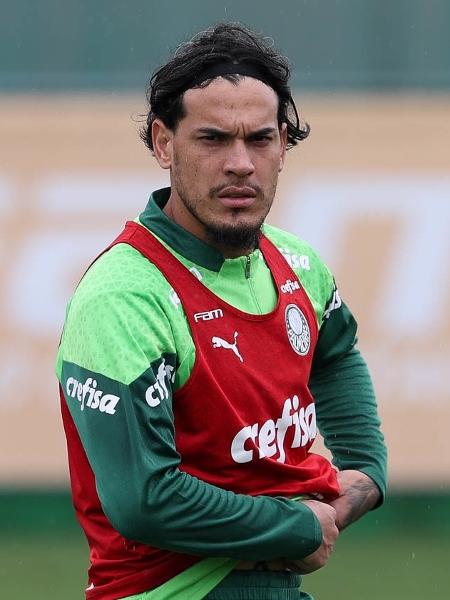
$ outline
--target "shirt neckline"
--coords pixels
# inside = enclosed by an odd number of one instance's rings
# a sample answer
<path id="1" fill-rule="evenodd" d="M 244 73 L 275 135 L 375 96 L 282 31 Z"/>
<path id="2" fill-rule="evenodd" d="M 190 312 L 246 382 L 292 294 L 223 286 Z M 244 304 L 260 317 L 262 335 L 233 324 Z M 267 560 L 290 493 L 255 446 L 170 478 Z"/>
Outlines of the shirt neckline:
<path id="1" fill-rule="evenodd" d="M 152 193 L 144 211 L 139 216 L 139 221 L 143 225 L 157 236 L 168 245 L 176 252 L 192 262 L 209 270 L 219 272 L 225 262 L 230 263 L 237 261 L 241 262 L 243 257 L 239 257 L 235 259 L 226 259 L 221 252 L 201 240 L 176 223 L 162 211 L 169 198 L 170 194 L 170 187 L 165 187 L 157 190 Z M 257 249 L 249 255 L 252 262 L 259 258 L 259 249 Z"/>

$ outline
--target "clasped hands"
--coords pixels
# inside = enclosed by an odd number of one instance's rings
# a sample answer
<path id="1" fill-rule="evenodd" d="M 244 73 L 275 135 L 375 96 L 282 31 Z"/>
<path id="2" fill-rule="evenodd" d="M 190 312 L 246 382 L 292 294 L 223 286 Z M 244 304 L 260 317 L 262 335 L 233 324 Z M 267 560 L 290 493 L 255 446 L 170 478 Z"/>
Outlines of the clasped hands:
<path id="1" fill-rule="evenodd" d="M 334 500 L 328 503 L 310 499 L 301 501 L 314 512 L 322 528 L 322 543 L 316 551 L 301 560 L 291 560 L 283 559 L 284 567 L 300 574 L 306 574 L 316 571 L 325 565 L 333 552 L 335 544 L 341 530 L 360 517 L 374 506 L 379 498 L 379 489 L 370 477 L 359 471 L 353 470 L 344 470 L 337 473 L 337 477 L 340 488 L 340 495 Z"/>

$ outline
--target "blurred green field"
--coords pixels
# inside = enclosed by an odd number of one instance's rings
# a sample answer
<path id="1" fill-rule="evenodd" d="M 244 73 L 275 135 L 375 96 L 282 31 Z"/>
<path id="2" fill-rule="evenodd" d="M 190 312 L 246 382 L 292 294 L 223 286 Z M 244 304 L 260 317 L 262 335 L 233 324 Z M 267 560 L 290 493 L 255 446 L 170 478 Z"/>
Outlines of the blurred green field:
<path id="1" fill-rule="evenodd" d="M 314 595 L 316 600 L 443 600 L 450 597 L 450 515 L 446 513 L 450 503 L 448 496 L 433 500 L 398 498 L 394 501 L 394 508 L 388 506 L 374 513 L 342 534 L 332 560 L 324 569 L 305 578 L 303 588 Z M 0 521 L 0 567 L 1 597 L 10 600 L 71 600 L 82 599 L 86 580 L 87 556 L 87 544 L 75 524 L 68 497 L 63 496 L 57 500 L 42 500 L 40 508 L 47 507 L 45 514 L 36 509 L 36 497 L 27 502 L 27 498 L 9 498 L 9 517 L 2 509 Z M 31 509 L 24 514 L 23 509 L 29 503 Z M 7 508 L 0 497 L 0 509 Z"/>
<path id="2" fill-rule="evenodd" d="M 305 578 L 304 590 L 313 594 L 316 600 L 424 600 L 444 600 L 450 597 L 450 549 L 449 540 L 444 538 L 423 537 L 412 535 L 399 537 L 394 534 L 383 539 L 378 537 L 364 541 L 359 539 L 353 540 L 350 535 L 342 540 L 329 564 L 322 570 Z"/>
<path id="3" fill-rule="evenodd" d="M 391 537 L 362 540 L 351 536 L 349 532 L 341 541 L 329 565 L 322 570 L 305 578 L 303 589 L 314 594 L 316 600 L 378 600 L 382 598 L 388 600 L 418 600 L 423 598 L 441 600 L 450 597 L 449 544 L 448 539 L 416 536 Z M 32 599 L 37 600 L 75 600 L 83 598 L 86 576 L 87 548 L 83 537 L 71 534 L 59 537 L 34 535 L 28 538 L 21 536 L 2 539 L 0 546 L 0 565 L 1 597 L 10 600 Z"/>

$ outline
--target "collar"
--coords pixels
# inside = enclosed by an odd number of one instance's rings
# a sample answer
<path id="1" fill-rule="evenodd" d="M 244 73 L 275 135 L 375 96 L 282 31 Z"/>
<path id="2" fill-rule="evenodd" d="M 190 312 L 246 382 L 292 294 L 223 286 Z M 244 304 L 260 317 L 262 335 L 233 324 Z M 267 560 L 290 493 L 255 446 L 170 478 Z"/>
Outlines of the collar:
<path id="1" fill-rule="evenodd" d="M 139 215 L 139 221 L 148 229 L 179 254 L 196 264 L 212 271 L 219 272 L 225 262 L 228 263 L 236 259 L 225 259 L 223 255 L 216 249 L 199 239 L 189 232 L 177 224 L 164 213 L 163 209 L 169 198 L 170 194 L 170 188 L 163 188 L 153 192 L 144 211 Z M 249 255 L 255 258 L 259 257 L 259 249 Z M 239 257 L 239 262 L 242 258 L 243 257 Z"/>

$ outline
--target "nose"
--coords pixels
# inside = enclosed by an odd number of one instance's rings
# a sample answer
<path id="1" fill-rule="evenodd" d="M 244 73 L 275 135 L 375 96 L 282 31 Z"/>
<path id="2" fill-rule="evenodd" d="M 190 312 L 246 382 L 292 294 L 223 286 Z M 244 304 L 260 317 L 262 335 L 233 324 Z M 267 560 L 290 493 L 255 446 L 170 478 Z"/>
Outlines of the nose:
<path id="1" fill-rule="evenodd" d="M 243 140 L 235 140 L 233 144 L 230 146 L 224 165 L 225 174 L 233 174 L 239 177 L 245 177 L 250 175 L 254 172 L 255 168 L 247 146 Z"/>

